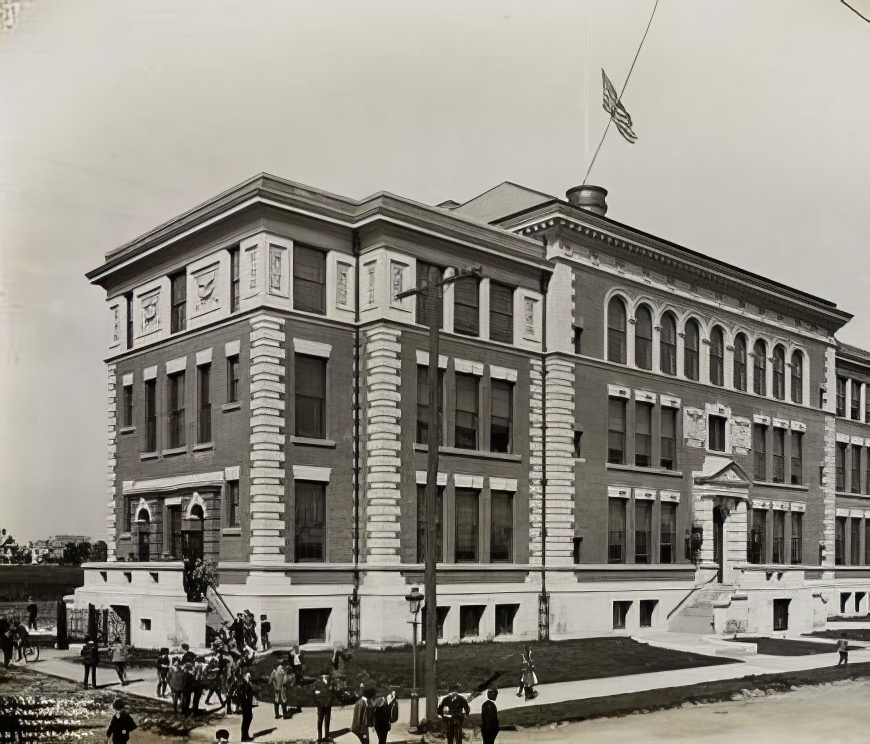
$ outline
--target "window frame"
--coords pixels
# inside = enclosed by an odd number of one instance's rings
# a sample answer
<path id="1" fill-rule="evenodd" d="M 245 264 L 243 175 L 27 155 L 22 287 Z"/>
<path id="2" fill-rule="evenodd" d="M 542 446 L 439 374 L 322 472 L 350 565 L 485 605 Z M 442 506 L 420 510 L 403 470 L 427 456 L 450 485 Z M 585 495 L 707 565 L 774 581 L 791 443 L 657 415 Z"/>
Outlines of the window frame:
<path id="1" fill-rule="evenodd" d="M 144 431 L 145 444 L 144 451 L 150 453 L 158 451 L 158 428 L 157 421 L 158 417 L 157 406 L 157 380 L 154 378 L 144 381 L 145 413 L 145 433 Z"/>
<path id="2" fill-rule="evenodd" d="M 491 379 L 490 384 L 490 451 L 508 454 L 512 453 L 513 449 L 514 392 L 514 383 L 507 380 Z M 507 416 L 496 416 L 496 390 L 505 390 L 507 397 Z M 502 446 L 496 447 L 494 443 L 498 426 L 506 430 L 506 443 Z"/>
<path id="3" fill-rule="evenodd" d="M 481 554 L 480 525 L 480 511 L 481 493 L 478 488 L 454 488 L 454 512 L 455 516 L 454 533 L 454 563 L 479 563 Z M 462 519 L 466 516 L 470 517 L 470 521 L 466 524 Z"/>
<path id="4" fill-rule="evenodd" d="M 677 324 L 675 316 L 670 312 L 665 312 L 662 317 L 660 327 L 660 371 L 664 374 L 672 376 L 677 376 Z"/>
<path id="5" fill-rule="evenodd" d="M 708 436 L 707 449 L 712 452 L 719 452 L 723 453 L 727 452 L 727 417 L 716 415 L 718 414 L 708 414 Z"/>
<path id="6" fill-rule="evenodd" d="M 205 444 L 213 441 L 212 422 L 211 387 L 211 363 L 197 365 L 197 444 Z"/>
<path id="7" fill-rule="evenodd" d="M 227 404 L 239 403 L 240 371 L 240 354 L 235 354 L 226 357 L 227 363 Z"/>
<path id="8" fill-rule="evenodd" d="M 802 404 L 803 400 L 803 354 L 798 350 L 794 350 L 791 356 L 791 369 L 790 373 L 791 385 L 791 399 L 793 403 Z"/>
<path id="9" fill-rule="evenodd" d="M 716 324 L 710 332 L 709 371 L 710 383 L 720 387 L 724 386 L 725 340 L 724 330 Z"/>
<path id="10" fill-rule="evenodd" d="M 685 377 L 690 380 L 695 381 L 700 381 L 700 357 L 701 335 L 700 324 L 694 318 L 690 318 L 685 322 L 684 331 L 683 372 Z M 695 344 L 690 346 L 690 338 Z"/>
<path id="11" fill-rule="evenodd" d="M 170 283 L 170 333 L 178 333 L 186 330 L 187 285 L 187 275 L 186 270 L 183 270 L 168 276 Z"/>
<path id="12" fill-rule="evenodd" d="M 185 406 L 186 370 L 180 370 L 167 376 L 167 449 L 176 449 L 186 446 L 186 413 Z"/>
<path id="13" fill-rule="evenodd" d="M 772 482 L 781 484 L 785 483 L 785 429 L 778 427 L 774 427 L 772 434 Z"/>
<path id="14" fill-rule="evenodd" d="M 480 337 L 480 279 L 475 276 L 463 276 L 452 282 L 454 318 L 453 331 L 457 334 L 472 337 Z"/>
<path id="15" fill-rule="evenodd" d="M 627 500 L 620 498 L 608 498 L 608 523 L 607 564 L 626 564 L 627 537 Z"/>
<path id="16" fill-rule="evenodd" d="M 791 430 L 790 471 L 790 483 L 793 485 L 803 485 L 803 432 Z"/>
<path id="17" fill-rule="evenodd" d="M 122 386 L 122 417 L 121 428 L 131 428 L 134 426 L 133 421 L 134 410 L 133 409 L 133 385 L 131 384 Z"/>
<path id="18" fill-rule="evenodd" d="M 636 499 L 634 503 L 634 564 L 648 565 L 652 563 L 652 541 L 653 533 L 652 529 L 653 501 L 645 499 Z"/>
<path id="19" fill-rule="evenodd" d="M 758 395 L 763 396 L 767 395 L 766 373 L 767 365 L 767 346 L 765 341 L 761 339 L 757 339 L 754 343 L 753 348 L 753 392 Z"/>
<path id="20" fill-rule="evenodd" d="M 627 441 L 627 400 L 623 398 L 612 396 L 608 396 L 608 420 L 607 463 L 612 464 L 623 465 L 626 463 L 627 451 L 626 445 Z M 618 451 L 612 446 L 615 442 L 615 437 L 621 438 L 621 444 L 618 459 L 614 459 L 613 453 Z M 617 405 L 621 410 L 621 421 L 615 419 L 613 414 Z M 621 424 L 621 429 L 614 428 L 614 423 Z"/>
<path id="21" fill-rule="evenodd" d="M 670 471 L 678 471 L 677 458 L 678 424 L 678 413 L 679 409 L 672 407 L 662 405 L 660 409 L 660 461 L 659 466 L 664 469 Z M 665 435 L 666 430 L 665 421 L 672 421 L 673 436 L 669 437 Z M 672 455 L 669 459 L 667 455 L 669 449 Z"/>
<path id="22" fill-rule="evenodd" d="M 236 246 L 229 249 L 230 267 L 230 313 L 238 312 L 240 308 L 240 246 Z"/>
<path id="23" fill-rule="evenodd" d="M 785 350 L 782 345 L 778 344 L 773 348 L 772 379 L 772 394 L 775 399 L 780 400 L 785 400 Z"/>
<path id="24" fill-rule="evenodd" d="M 227 527 L 232 528 L 237 528 L 241 526 L 240 515 L 241 517 L 240 502 L 240 481 L 237 479 L 228 479 L 226 482 L 226 488 L 225 495 L 227 507 Z"/>
<path id="25" fill-rule="evenodd" d="M 294 357 L 294 431 L 296 437 L 314 439 L 326 439 L 328 430 L 327 410 L 329 358 L 296 353 Z M 317 373 L 309 375 L 303 374 L 305 366 L 313 370 L 317 367 Z M 308 414 L 314 414 L 317 421 L 308 421 Z M 321 393 L 320 398 L 316 393 Z"/>
<path id="26" fill-rule="evenodd" d="M 607 361 L 623 365 L 627 364 L 627 313 L 625 301 L 619 296 L 612 296 L 608 303 L 607 310 Z M 620 316 L 621 323 L 613 324 Z M 614 313 L 614 309 L 618 309 L 618 313 Z"/>
<path id="27" fill-rule="evenodd" d="M 514 510 L 515 494 L 510 491 L 495 490 L 490 492 L 490 538 L 489 563 L 512 563 L 514 558 Z M 506 508 L 496 509 L 497 502 L 506 502 Z M 497 516 L 507 517 L 502 524 L 497 523 Z M 496 541 L 496 536 L 502 532 L 502 539 Z"/>
<path id="28" fill-rule="evenodd" d="M 639 467 L 653 467 L 653 452 L 652 443 L 654 406 L 650 403 L 638 401 L 635 404 L 634 459 L 634 466 Z"/>
<path id="29" fill-rule="evenodd" d="M 766 482 L 768 477 L 767 466 L 767 432 L 769 427 L 765 424 L 757 423 L 753 423 L 752 436 L 752 447 L 754 468 L 753 479 L 756 481 Z"/>
<path id="30" fill-rule="evenodd" d="M 514 288 L 509 285 L 493 281 L 489 282 L 489 336 L 490 340 L 509 344 L 513 344 L 513 302 Z M 503 324 L 507 330 L 500 329 Z M 499 302 L 503 302 L 503 306 L 499 306 Z M 507 320 L 499 322 L 503 318 Z M 499 297 L 503 292 L 503 296 Z"/>
<path id="31" fill-rule="evenodd" d="M 747 356 L 748 349 L 747 340 L 744 334 L 740 333 L 735 336 L 734 345 L 733 372 L 733 385 L 735 389 L 746 392 L 748 388 L 748 379 Z"/>
<path id="32" fill-rule="evenodd" d="M 671 501 L 663 501 L 660 503 L 659 528 L 659 562 L 663 564 L 671 564 L 676 562 L 677 554 L 677 512 L 678 504 Z"/>
<path id="33" fill-rule="evenodd" d="M 326 482 L 297 479 L 294 483 L 294 562 L 299 563 L 322 563 L 327 561 L 327 534 L 328 524 Z M 311 536 L 311 540 L 302 540 L 303 531 Z M 305 504 L 302 498 L 310 500 Z M 319 542 L 315 539 L 319 533 Z"/>
<path id="34" fill-rule="evenodd" d="M 653 319 L 652 312 L 647 305 L 643 304 L 635 310 L 635 366 L 641 369 L 651 370 L 653 366 Z"/>
<path id="35" fill-rule="evenodd" d="M 321 315 L 326 315 L 326 291 L 327 257 L 328 251 L 297 243 L 293 247 L 293 310 Z M 309 272 L 311 276 L 306 276 L 304 272 Z"/>
<path id="36" fill-rule="evenodd" d="M 476 375 L 469 373 L 454 373 L 455 398 L 454 419 L 454 446 L 459 449 L 479 450 L 480 446 L 480 378 Z M 459 399 L 472 391 L 470 387 L 468 390 L 460 390 L 460 385 L 464 386 L 468 384 L 473 385 L 474 399 L 474 410 L 459 407 L 465 404 Z M 460 420 L 468 421 L 468 425 L 460 424 Z"/>

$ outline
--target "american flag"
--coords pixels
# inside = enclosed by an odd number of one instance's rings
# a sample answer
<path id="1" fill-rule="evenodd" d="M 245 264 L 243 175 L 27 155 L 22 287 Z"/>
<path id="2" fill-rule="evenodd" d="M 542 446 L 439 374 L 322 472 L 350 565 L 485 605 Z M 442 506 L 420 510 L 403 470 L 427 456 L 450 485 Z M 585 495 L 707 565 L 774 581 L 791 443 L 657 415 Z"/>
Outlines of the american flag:
<path id="1" fill-rule="evenodd" d="M 632 129 L 632 121 L 630 116 L 620 101 L 613 85 L 603 69 L 602 68 L 603 88 L 603 108 L 608 113 L 622 135 L 629 143 L 633 143 L 637 140 L 637 136 Z"/>

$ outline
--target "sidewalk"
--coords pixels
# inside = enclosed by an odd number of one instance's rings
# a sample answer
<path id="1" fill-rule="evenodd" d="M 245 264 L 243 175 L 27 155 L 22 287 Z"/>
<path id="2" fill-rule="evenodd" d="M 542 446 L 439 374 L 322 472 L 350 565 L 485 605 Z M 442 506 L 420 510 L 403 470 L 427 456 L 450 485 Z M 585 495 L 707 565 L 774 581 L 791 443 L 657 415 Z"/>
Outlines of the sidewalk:
<path id="1" fill-rule="evenodd" d="M 745 645 L 725 640 L 720 636 L 703 636 L 662 631 L 645 633 L 636 637 L 637 641 L 676 650 L 736 659 L 738 663 L 632 675 L 539 685 L 535 706 L 691 685 L 715 681 L 739 679 L 757 675 L 793 672 L 835 666 L 837 659 L 835 642 L 822 639 L 817 642 L 830 642 L 831 653 L 800 656 L 775 656 L 747 653 Z M 261 700 L 255 710 L 251 729 L 259 742 L 278 742 L 316 740 L 316 711 L 308 707 L 288 720 L 275 719 L 271 700 Z M 156 670 L 152 668 L 129 668 L 130 685 L 121 688 L 113 669 L 99 668 L 97 680 L 100 687 L 156 700 Z M 64 652 L 42 648 L 40 661 L 31 666 L 36 671 L 81 683 L 83 670 L 76 657 L 76 648 Z M 215 730 L 227 728 L 235 741 L 239 738 L 241 716 L 231 714 L 218 722 L 200 727 L 189 734 L 189 741 L 213 742 Z M 400 721 L 393 725 L 388 742 L 420 741 L 420 736 L 408 731 L 409 701 L 400 700 Z M 331 731 L 349 730 L 352 716 L 352 705 L 332 708 Z M 498 707 L 502 711 L 533 704 L 516 697 L 516 687 L 499 689 Z M 851 641 L 850 662 L 870 662 L 870 648 Z M 485 694 L 471 701 L 471 713 L 479 713 Z M 356 737 L 348 732 L 337 737 L 338 742 L 356 742 Z M 420 713 L 425 712 L 425 700 L 420 700 Z M 545 677 L 546 670 L 539 670 L 539 675 Z M 795 636 L 795 640 L 812 640 Z"/>

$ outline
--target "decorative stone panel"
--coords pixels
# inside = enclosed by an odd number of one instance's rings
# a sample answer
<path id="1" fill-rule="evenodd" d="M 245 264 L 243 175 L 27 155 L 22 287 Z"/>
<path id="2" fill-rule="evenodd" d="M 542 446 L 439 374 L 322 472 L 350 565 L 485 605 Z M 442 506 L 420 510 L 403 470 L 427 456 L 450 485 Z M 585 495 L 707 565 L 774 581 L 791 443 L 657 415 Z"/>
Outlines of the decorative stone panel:
<path id="1" fill-rule="evenodd" d="M 548 565 L 573 564 L 573 557 L 575 477 L 574 440 L 575 408 L 575 365 L 568 359 L 551 357 L 546 360 L 546 485 L 547 513 L 546 556 Z"/>
<path id="2" fill-rule="evenodd" d="M 730 419 L 732 452 L 735 454 L 746 454 L 750 453 L 752 444 L 752 420 L 742 417 L 734 417 Z"/>
<path id="3" fill-rule="evenodd" d="M 117 415 L 118 387 L 115 364 L 109 364 L 107 369 L 108 377 L 108 447 L 107 488 L 108 494 L 106 526 L 107 560 L 116 561 L 117 515 L 119 508 L 123 508 L 123 498 L 120 506 L 116 501 L 117 433 L 118 419 Z"/>
<path id="4" fill-rule="evenodd" d="M 704 447 L 707 439 L 706 416 L 704 411 L 699 409 L 686 407 L 684 411 L 683 429 L 686 445 L 690 447 Z"/>
<path id="5" fill-rule="evenodd" d="M 542 365 L 539 360 L 534 359 L 530 361 L 529 414 L 530 431 L 529 436 L 530 460 L 529 493 L 529 564 L 538 566 L 542 565 L 543 543 L 543 501 L 544 497 L 543 478 L 543 384 Z"/>

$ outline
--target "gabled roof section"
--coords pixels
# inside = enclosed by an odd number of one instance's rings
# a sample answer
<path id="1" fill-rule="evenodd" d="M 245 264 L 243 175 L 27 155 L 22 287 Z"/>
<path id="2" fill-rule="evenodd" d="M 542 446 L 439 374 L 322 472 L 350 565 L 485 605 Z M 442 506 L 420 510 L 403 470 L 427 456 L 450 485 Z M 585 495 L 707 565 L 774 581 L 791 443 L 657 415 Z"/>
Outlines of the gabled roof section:
<path id="1" fill-rule="evenodd" d="M 556 201 L 555 197 L 514 183 L 506 181 L 456 207 L 452 211 L 478 221 L 490 224 L 514 213 Z"/>
<path id="2" fill-rule="evenodd" d="M 752 482 L 747 474 L 739 465 L 729 458 L 725 457 L 708 456 L 705 460 L 702 471 L 695 473 L 694 478 L 696 484 L 722 485 L 731 488 L 748 488 Z"/>

